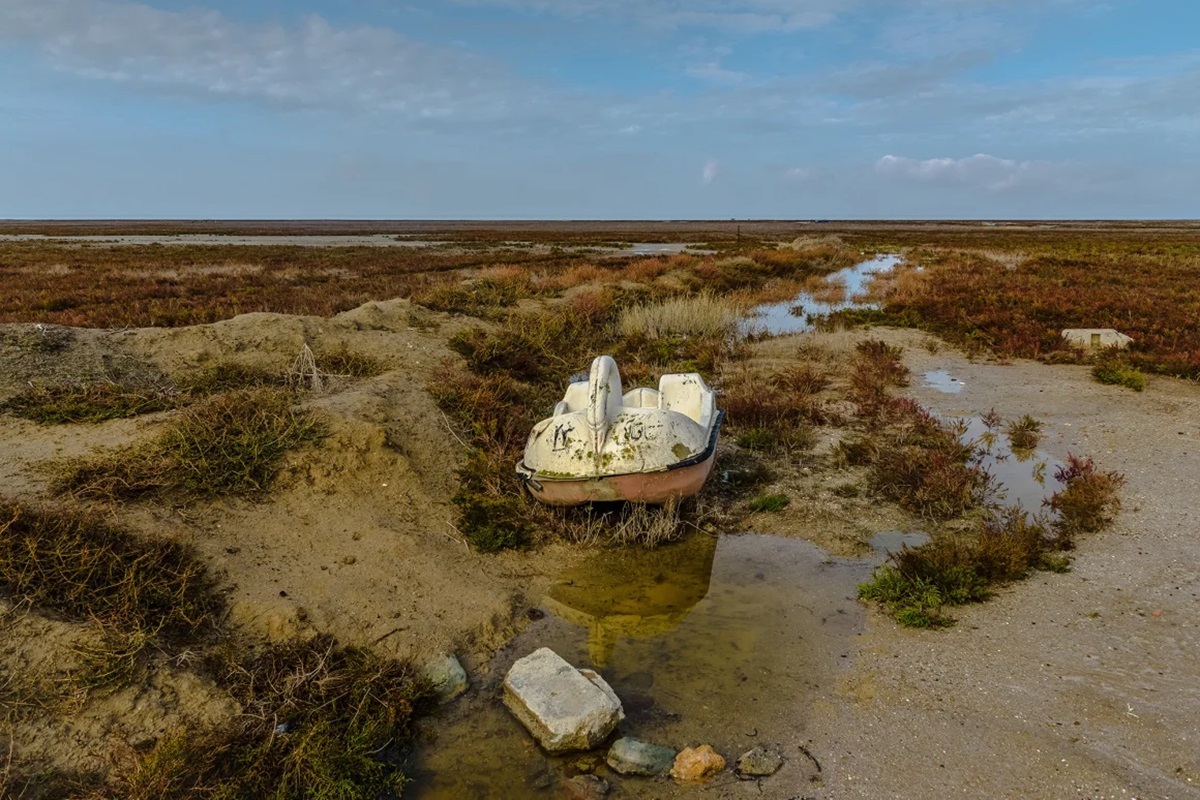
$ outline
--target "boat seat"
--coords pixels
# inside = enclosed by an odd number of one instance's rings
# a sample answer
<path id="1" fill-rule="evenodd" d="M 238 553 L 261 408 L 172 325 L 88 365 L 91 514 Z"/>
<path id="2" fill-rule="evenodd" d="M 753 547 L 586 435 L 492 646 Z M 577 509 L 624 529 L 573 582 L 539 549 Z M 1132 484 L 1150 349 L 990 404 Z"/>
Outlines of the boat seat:
<path id="1" fill-rule="evenodd" d="M 563 400 L 556 404 L 553 411 L 553 416 L 584 411 L 588 404 L 588 385 L 587 380 L 580 380 L 569 384 Z"/>
<path id="2" fill-rule="evenodd" d="M 629 408 L 651 408 L 656 409 L 660 407 L 660 393 L 654 389 L 646 388 L 637 388 L 631 390 L 624 395 L 622 402 L 623 406 Z"/>
<path id="3" fill-rule="evenodd" d="M 683 414 L 707 429 L 715 411 L 714 396 L 698 373 L 670 374 L 662 376 L 659 386 L 660 403 L 659 408 Z"/>

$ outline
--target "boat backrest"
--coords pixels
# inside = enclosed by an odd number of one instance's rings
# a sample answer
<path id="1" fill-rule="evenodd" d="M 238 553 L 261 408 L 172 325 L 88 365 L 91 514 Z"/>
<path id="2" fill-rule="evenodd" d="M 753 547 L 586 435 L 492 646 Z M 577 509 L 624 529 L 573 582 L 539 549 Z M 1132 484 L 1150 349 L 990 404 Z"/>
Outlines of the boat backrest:
<path id="1" fill-rule="evenodd" d="M 587 388 L 588 396 L 586 409 L 587 413 L 586 422 L 593 431 L 606 430 L 609 423 L 620 414 L 623 400 L 620 375 L 615 361 L 609 356 L 599 356 L 592 362 Z"/>
<path id="2" fill-rule="evenodd" d="M 705 428 L 709 426 L 715 412 L 715 395 L 699 374 L 693 373 L 664 375 L 660 380 L 659 388 L 660 400 L 659 407 L 685 415 Z"/>
<path id="3" fill-rule="evenodd" d="M 588 382 L 586 378 L 582 380 L 574 381 L 569 384 L 563 399 L 555 406 L 554 415 L 584 411 L 588 404 Z"/>
<path id="4" fill-rule="evenodd" d="M 643 387 L 630 390 L 623 396 L 623 405 L 628 408 L 660 408 L 660 396 L 659 392 L 653 389 Z"/>

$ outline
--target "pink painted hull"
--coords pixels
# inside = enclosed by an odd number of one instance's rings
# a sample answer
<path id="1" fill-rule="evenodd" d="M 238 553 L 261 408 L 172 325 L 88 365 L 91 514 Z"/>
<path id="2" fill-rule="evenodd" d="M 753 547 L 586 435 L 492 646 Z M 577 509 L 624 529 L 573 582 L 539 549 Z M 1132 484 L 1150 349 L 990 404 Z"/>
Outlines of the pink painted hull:
<path id="1" fill-rule="evenodd" d="M 530 492 L 538 501 L 555 506 L 575 506 L 595 502 L 625 501 L 659 505 L 695 495 L 703 486 L 712 470 L 715 457 L 715 451 L 706 460 L 679 469 L 649 473 L 638 473 L 577 480 L 550 480 L 535 476 L 535 482 L 526 484 Z"/>

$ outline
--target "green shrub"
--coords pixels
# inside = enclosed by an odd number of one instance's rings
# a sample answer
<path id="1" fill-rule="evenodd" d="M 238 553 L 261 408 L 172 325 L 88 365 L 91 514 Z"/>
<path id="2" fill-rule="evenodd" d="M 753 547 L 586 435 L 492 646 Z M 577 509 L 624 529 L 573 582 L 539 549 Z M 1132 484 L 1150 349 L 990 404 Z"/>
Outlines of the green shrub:
<path id="1" fill-rule="evenodd" d="M 787 495 L 779 493 L 762 494 L 750 502 L 749 505 L 750 510 L 754 512 L 779 512 L 786 508 L 791 503 L 790 499 Z"/>
<path id="2" fill-rule="evenodd" d="M 989 516 L 974 537 L 941 535 L 916 548 L 904 547 L 901 551 L 890 553 L 888 562 L 878 568 L 869 582 L 859 585 L 859 597 L 881 603 L 903 625 L 911 627 L 942 627 L 954 622 L 944 611 L 944 607 L 982 601 L 989 596 L 992 586 L 1020 580 L 1034 570 L 1065 571 L 1070 562 L 1064 553 L 1071 545 L 1070 539 L 1059 530 L 1050 528 L 1042 518 L 1031 517 L 1018 508 Z"/>
<path id="3" fill-rule="evenodd" d="M 737 435 L 736 442 L 739 447 L 749 450 L 771 450 L 776 444 L 778 439 L 775 433 L 765 428 L 752 428 Z"/>
<path id="4" fill-rule="evenodd" d="M 507 549 L 521 548 L 528 545 L 532 530 L 526 501 L 520 495 L 521 489 L 514 475 L 508 479 L 497 480 L 498 470 L 494 461 L 481 451 L 474 451 L 463 468 L 459 470 L 460 486 L 451 499 L 460 511 L 459 531 L 478 551 L 491 553 Z"/>
<path id="5" fill-rule="evenodd" d="M 1066 463 L 1056 471 L 1055 478 L 1066 486 L 1048 499 L 1047 504 L 1058 516 L 1055 525 L 1058 530 L 1068 541 L 1077 534 L 1097 532 L 1110 524 L 1120 509 L 1118 492 L 1125 482 L 1124 476 L 1115 472 L 1102 472 L 1097 469 L 1092 459 L 1069 455 Z"/>
<path id="6" fill-rule="evenodd" d="M 1092 373 L 1095 379 L 1102 384 L 1123 386 L 1138 392 L 1144 391 L 1146 377 L 1143 373 L 1124 361 L 1113 359 L 1105 359 L 1093 366 Z"/>

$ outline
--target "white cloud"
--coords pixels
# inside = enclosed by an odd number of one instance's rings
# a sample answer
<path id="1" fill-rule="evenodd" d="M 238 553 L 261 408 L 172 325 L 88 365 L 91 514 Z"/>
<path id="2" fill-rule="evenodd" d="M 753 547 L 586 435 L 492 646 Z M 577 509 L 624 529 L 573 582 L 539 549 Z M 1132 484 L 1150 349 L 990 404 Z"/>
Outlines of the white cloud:
<path id="1" fill-rule="evenodd" d="M 813 176 L 812 170 L 801 167 L 793 167 L 785 170 L 783 174 L 788 180 L 797 181 L 803 181 L 807 180 Z"/>
<path id="2" fill-rule="evenodd" d="M 746 73 L 727 69 L 721 66 L 719 62 L 710 61 L 703 63 L 690 65 L 685 68 L 684 73 L 689 77 L 720 84 L 737 84 L 749 80 L 751 76 Z"/>
<path id="3" fill-rule="evenodd" d="M 961 159 L 937 158 L 918 160 L 888 154 L 878 160 L 875 166 L 876 172 L 884 176 L 905 178 L 922 182 L 946 185 L 965 185 L 997 192 L 1008 190 L 1033 180 L 1041 180 L 1053 167 L 1046 162 L 1021 161 L 999 158 L 985 154 L 978 154 Z"/>
<path id="4" fill-rule="evenodd" d="M 702 183 L 706 185 L 711 184 L 716 178 L 718 173 L 719 163 L 716 159 L 711 158 L 706 161 L 702 171 L 701 178 Z"/>
<path id="5" fill-rule="evenodd" d="M 835 21 L 838 15 L 860 4 L 862 0 L 690 0 L 683 2 L 676 0 L 452 0 L 461 5 L 502 7 L 522 11 L 550 14 L 566 18 L 599 16 L 631 20 L 653 27 L 668 29 L 687 28 L 711 28 L 746 34 L 792 32 L 823 27 Z"/>
<path id="6" fill-rule="evenodd" d="M 285 106 L 342 107 L 397 112 L 415 119 L 490 118 L 511 112 L 517 92 L 511 92 L 502 67 L 459 49 L 435 47 L 409 39 L 390 29 L 365 26 L 339 27 L 313 14 L 291 25 L 242 23 L 213 10 L 167 11 L 139 3 L 108 0 L 0 0 L 0 43 L 32 44 L 53 67 L 86 77 L 139 85 L 162 91 L 258 101 Z"/>

